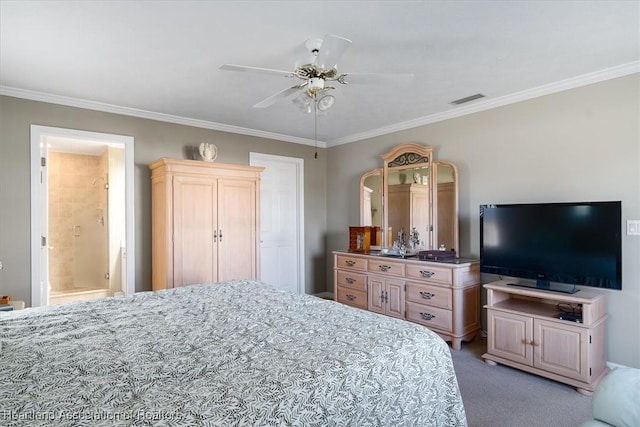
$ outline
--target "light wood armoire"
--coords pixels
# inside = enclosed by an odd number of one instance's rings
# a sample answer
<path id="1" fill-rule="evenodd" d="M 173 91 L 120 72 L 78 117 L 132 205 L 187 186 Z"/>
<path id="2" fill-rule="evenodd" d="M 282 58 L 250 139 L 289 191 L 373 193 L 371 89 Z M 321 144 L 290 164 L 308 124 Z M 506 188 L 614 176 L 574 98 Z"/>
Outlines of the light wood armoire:
<path id="1" fill-rule="evenodd" d="M 152 187 L 152 289 L 157 290 L 193 284 L 208 283 L 236 279 L 256 280 L 259 276 L 259 217 L 260 172 L 265 168 L 190 160 L 162 158 L 150 164 Z"/>

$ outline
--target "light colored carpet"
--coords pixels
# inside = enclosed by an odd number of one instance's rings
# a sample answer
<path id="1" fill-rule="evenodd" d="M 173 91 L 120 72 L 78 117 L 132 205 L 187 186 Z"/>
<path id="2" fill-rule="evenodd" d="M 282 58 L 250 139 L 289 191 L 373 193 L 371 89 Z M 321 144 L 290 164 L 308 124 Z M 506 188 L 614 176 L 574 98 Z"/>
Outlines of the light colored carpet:
<path id="1" fill-rule="evenodd" d="M 475 427 L 576 427 L 591 417 L 591 397 L 580 394 L 573 387 L 501 365 L 495 366 L 487 365 L 480 356 L 486 352 L 486 339 L 476 338 L 472 343 L 463 343 L 460 351 L 451 351 L 469 426 Z"/>

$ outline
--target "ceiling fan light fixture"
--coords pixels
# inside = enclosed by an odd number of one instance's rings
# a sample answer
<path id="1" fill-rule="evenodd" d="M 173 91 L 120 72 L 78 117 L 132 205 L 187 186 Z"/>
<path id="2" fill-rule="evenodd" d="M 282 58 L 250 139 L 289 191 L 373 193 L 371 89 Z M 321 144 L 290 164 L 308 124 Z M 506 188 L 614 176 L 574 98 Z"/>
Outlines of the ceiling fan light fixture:
<path id="1" fill-rule="evenodd" d="M 304 113 L 310 113 L 313 111 L 312 104 L 312 97 L 305 91 L 293 99 L 293 103 Z"/>
<path id="2" fill-rule="evenodd" d="M 323 39 L 313 38 L 306 40 L 305 45 L 308 52 L 303 58 L 297 61 L 295 68 L 292 72 L 272 69 L 228 64 L 223 64 L 219 69 L 242 72 L 247 71 L 278 75 L 302 80 L 302 83 L 286 88 L 263 100 L 254 105 L 255 108 L 265 108 L 272 105 L 277 101 L 286 99 L 291 101 L 302 111 L 306 113 L 323 113 L 332 108 L 335 102 L 335 98 L 327 93 L 337 88 L 331 86 L 332 82 L 347 84 L 346 78 L 355 77 L 359 83 L 375 83 L 376 80 L 388 83 L 389 79 L 388 74 L 359 73 L 342 73 L 338 71 L 338 62 L 352 42 L 348 39 L 328 33 Z M 406 75 L 413 79 L 413 74 L 401 75 L 403 81 Z"/>
<path id="3" fill-rule="evenodd" d="M 314 55 L 314 60 L 322 45 L 323 41 L 323 39 L 317 38 L 312 38 L 305 41 L 305 48 Z"/>
<path id="4" fill-rule="evenodd" d="M 308 84 L 307 91 L 312 95 L 318 92 L 323 90 L 325 87 L 325 83 L 324 79 L 316 77 L 313 77 L 308 79 Z"/>
<path id="5" fill-rule="evenodd" d="M 325 111 L 329 109 L 334 105 L 335 101 L 335 97 L 331 95 L 325 95 L 318 100 L 317 103 L 318 110 L 323 111 Z"/>
<path id="6" fill-rule="evenodd" d="M 295 65 L 295 69 L 297 70 L 299 69 L 303 69 L 308 73 L 307 69 L 311 69 L 312 68 L 315 61 L 316 55 L 312 54 L 301 60 L 296 61 Z"/>

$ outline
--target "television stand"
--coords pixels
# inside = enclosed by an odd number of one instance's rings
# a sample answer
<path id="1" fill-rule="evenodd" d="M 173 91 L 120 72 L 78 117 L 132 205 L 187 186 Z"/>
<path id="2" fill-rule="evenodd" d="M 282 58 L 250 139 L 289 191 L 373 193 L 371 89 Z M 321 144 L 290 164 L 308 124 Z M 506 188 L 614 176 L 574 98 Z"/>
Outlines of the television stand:
<path id="1" fill-rule="evenodd" d="M 578 392 L 588 395 L 593 392 L 598 382 L 608 371 L 606 364 L 606 294 L 584 289 L 578 296 L 514 286 L 504 280 L 483 285 L 487 292 L 487 347 L 487 352 L 481 356 L 490 365 L 499 363 L 574 386 Z M 566 316 L 567 310 L 582 314 L 579 322 L 575 316 Z"/>
<path id="2" fill-rule="evenodd" d="M 550 281 L 544 280 L 537 280 L 535 284 L 527 283 L 507 283 L 507 285 L 535 289 L 549 291 L 571 294 L 575 294 L 581 290 L 574 285 L 552 284 L 551 285 Z"/>

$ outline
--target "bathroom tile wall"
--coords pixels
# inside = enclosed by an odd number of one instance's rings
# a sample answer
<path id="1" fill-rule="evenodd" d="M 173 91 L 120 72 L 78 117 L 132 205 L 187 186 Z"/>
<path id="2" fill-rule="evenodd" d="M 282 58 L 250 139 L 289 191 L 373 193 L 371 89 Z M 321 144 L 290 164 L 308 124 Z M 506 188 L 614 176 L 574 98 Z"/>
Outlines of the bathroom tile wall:
<path id="1" fill-rule="evenodd" d="M 49 276 L 51 291 L 64 291 L 87 287 L 105 287 L 102 264 L 106 264 L 106 249 L 103 249 L 102 239 L 106 238 L 107 228 L 106 216 L 107 210 L 107 192 L 103 190 L 107 179 L 107 153 L 100 156 L 54 152 L 49 152 L 48 158 L 49 210 Z"/>

